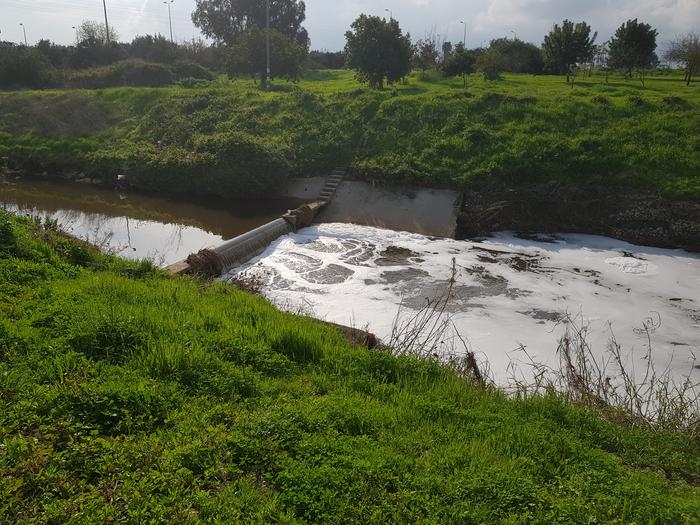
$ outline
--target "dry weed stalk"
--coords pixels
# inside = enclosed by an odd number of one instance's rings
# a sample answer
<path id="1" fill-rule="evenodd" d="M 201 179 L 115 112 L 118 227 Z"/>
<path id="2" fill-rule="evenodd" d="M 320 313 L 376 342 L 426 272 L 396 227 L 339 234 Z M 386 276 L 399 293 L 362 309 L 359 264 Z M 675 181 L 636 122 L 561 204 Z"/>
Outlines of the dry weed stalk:
<path id="1" fill-rule="evenodd" d="M 408 356 L 440 362 L 460 376 L 484 387 L 493 383 L 487 360 L 479 362 L 467 341 L 458 331 L 449 312 L 449 306 L 454 297 L 454 290 L 457 272 L 455 259 L 453 257 L 450 276 L 444 290 L 437 296 L 426 298 L 426 303 L 420 310 L 407 313 L 402 301 L 393 322 L 391 335 L 385 347 L 392 355 Z"/>
<path id="2" fill-rule="evenodd" d="M 692 381 L 692 371 L 697 361 L 694 356 L 690 371 L 680 382 L 672 372 L 670 364 L 659 372 L 654 362 L 652 336 L 661 325 L 661 317 L 657 314 L 645 320 L 635 333 L 645 338 L 644 353 L 641 358 L 645 363 L 643 372 L 640 376 L 635 369 L 633 356 L 625 356 L 610 325 L 610 337 L 606 353 L 602 356 L 594 354 L 588 341 L 588 326 L 579 315 L 574 317 L 568 314 L 562 322 L 566 328 L 558 346 L 559 368 L 554 368 L 536 362 L 522 349 L 530 359 L 529 365 L 533 379 L 525 380 L 511 376 L 516 394 L 524 397 L 554 393 L 574 402 L 595 410 L 606 417 L 626 420 L 633 425 L 673 432 L 686 432 L 700 438 L 700 384 Z"/>

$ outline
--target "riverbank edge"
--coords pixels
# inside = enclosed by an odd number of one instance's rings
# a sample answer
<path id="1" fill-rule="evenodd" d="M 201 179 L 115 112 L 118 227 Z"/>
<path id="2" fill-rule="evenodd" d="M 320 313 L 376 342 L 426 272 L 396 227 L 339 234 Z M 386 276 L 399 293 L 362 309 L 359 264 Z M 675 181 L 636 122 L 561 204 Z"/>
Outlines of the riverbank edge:
<path id="1" fill-rule="evenodd" d="M 629 186 L 605 186 L 590 184 L 530 183 L 483 182 L 470 184 L 464 189 L 459 211 L 456 238 L 460 240 L 487 236 L 496 231 L 516 231 L 522 233 L 580 233 L 606 236 L 640 245 L 700 252 L 700 201 L 696 199 L 669 196 Z"/>
<path id="2" fill-rule="evenodd" d="M 490 180 L 469 182 L 461 188 L 454 188 L 461 193 L 454 238 L 460 240 L 484 237 L 499 231 L 516 231 L 522 233 L 579 233 L 607 236 L 639 245 L 700 252 L 700 200 L 689 197 L 671 196 L 629 185 L 604 185 L 591 183 L 567 184 L 557 182 L 523 183 Z M 0 166 L 0 177 L 35 180 L 43 180 L 90 185 L 106 189 L 130 191 L 146 195 L 153 195 L 154 191 L 129 185 L 128 180 L 120 181 L 81 178 L 78 173 L 54 175 L 4 170 Z M 388 190 L 399 188 L 410 192 L 415 186 L 388 184 L 351 172 L 346 180 L 366 182 Z M 217 200 L 217 206 L 225 205 L 226 199 L 214 194 L 210 197 Z M 182 194 L 166 194 L 169 198 L 182 199 Z M 283 190 L 274 196 L 282 198 L 286 196 Z"/>

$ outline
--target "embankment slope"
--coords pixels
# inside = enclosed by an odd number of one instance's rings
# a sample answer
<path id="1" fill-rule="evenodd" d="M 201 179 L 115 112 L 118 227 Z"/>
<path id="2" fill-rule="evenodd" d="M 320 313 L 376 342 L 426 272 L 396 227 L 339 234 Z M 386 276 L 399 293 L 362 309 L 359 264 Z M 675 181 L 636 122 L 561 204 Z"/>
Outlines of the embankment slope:
<path id="1" fill-rule="evenodd" d="M 650 431 L 604 420 L 555 396 L 509 399 L 497 390 L 483 390 L 436 364 L 350 347 L 339 333 L 321 323 L 279 312 L 262 300 L 219 283 L 165 277 L 146 264 L 127 263 L 104 255 L 34 222 L 0 211 L 0 492 L 0 521 L 8 523 L 154 521 L 323 523 L 364 522 L 589 523 L 593 522 L 692 523 L 700 519 L 700 454 L 697 441 L 686 435 Z"/>

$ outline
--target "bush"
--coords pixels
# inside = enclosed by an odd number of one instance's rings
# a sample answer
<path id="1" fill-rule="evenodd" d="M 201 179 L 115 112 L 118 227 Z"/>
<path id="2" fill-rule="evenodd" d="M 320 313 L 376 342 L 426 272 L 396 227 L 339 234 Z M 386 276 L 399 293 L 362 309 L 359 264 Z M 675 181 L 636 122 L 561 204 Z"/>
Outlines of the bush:
<path id="1" fill-rule="evenodd" d="M 67 81 L 68 87 L 94 89 L 122 86 L 143 87 L 158 87 L 172 84 L 174 79 L 172 71 L 165 65 L 132 59 L 121 61 L 106 67 L 90 69 L 75 74 Z"/>
<path id="2" fill-rule="evenodd" d="M 3 47 L 0 51 L 0 88 L 5 89 L 27 88 L 38 89 L 52 87 L 57 84 L 57 73 L 44 55 L 34 48 L 20 47 Z"/>
<path id="3" fill-rule="evenodd" d="M 215 76 L 213 73 L 204 67 L 192 61 L 179 61 L 173 67 L 174 78 L 181 79 L 213 80 Z"/>
<path id="4" fill-rule="evenodd" d="M 494 51 L 490 50 L 478 57 L 476 61 L 477 70 L 483 74 L 485 80 L 500 80 L 501 78 L 500 74 L 504 71 L 504 59 L 500 54 Z"/>

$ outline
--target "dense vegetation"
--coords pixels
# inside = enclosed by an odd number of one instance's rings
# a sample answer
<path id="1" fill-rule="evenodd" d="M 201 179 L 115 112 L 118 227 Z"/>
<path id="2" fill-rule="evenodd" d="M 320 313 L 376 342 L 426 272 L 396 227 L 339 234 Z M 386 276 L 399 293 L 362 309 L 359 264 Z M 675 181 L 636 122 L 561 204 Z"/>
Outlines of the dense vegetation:
<path id="1" fill-rule="evenodd" d="M 700 517 L 700 449 L 690 437 L 645 431 L 604 421 L 553 396 L 511 400 L 498 392 L 477 387 L 434 364 L 351 347 L 334 329 L 312 320 L 281 313 L 262 300 L 221 284 L 165 277 L 146 264 L 130 263 L 107 257 L 43 224 L 0 213 L 0 523 L 208 522 L 517 523 L 695 523 Z"/>
<path id="2" fill-rule="evenodd" d="M 696 88 L 685 86 L 680 76 L 650 76 L 644 89 L 639 82 L 593 76 L 567 86 L 561 77 L 507 75 L 501 82 L 488 82 L 477 76 L 468 76 L 466 90 L 461 79 L 425 79 L 419 74 L 385 92 L 363 89 L 347 71 L 318 71 L 299 84 L 283 83 L 270 92 L 261 91 L 252 81 L 219 79 L 187 87 L 0 93 L 0 157 L 8 157 L 9 168 L 68 178 L 87 176 L 110 183 L 125 174 L 135 187 L 170 192 L 214 193 L 226 196 L 272 191 L 287 175 L 322 173 L 337 165 L 350 165 L 356 174 L 369 178 L 439 186 L 457 186 L 479 180 L 594 182 L 640 187 L 673 194 L 700 195 L 700 96 Z"/>

